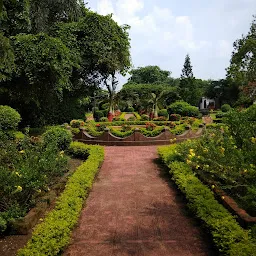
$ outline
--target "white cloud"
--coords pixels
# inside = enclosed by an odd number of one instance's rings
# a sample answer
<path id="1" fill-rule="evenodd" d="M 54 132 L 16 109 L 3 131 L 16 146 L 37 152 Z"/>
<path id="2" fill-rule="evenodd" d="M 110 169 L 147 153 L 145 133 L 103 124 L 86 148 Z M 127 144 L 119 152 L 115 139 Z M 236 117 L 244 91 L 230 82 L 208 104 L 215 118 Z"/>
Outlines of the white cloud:
<path id="1" fill-rule="evenodd" d="M 97 4 L 97 12 L 103 15 L 105 15 L 109 14 L 114 13 L 114 8 L 111 0 L 100 0 Z"/>
<path id="2" fill-rule="evenodd" d="M 204 2 L 206 0 L 188 1 L 185 7 L 179 0 L 170 1 L 164 0 L 97 0 L 90 2 L 96 12 L 105 15 L 113 12 L 113 18 L 120 24 L 129 24 L 131 27 L 130 33 L 131 41 L 131 52 L 134 66 L 159 65 L 162 69 L 171 70 L 175 77 L 179 77 L 184 61 L 185 56 L 188 52 L 191 56 L 194 74 L 199 77 L 206 79 L 211 78 L 220 78 L 225 76 L 225 69 L 229 64 L 230 56 L 233 48 L 232 45 L 237 38 L 240 38 L 242 33 L 247 33 L 252 17 L 254 4 L 255 0 L 228 0 L 224 1 L 220 0 Z"/>

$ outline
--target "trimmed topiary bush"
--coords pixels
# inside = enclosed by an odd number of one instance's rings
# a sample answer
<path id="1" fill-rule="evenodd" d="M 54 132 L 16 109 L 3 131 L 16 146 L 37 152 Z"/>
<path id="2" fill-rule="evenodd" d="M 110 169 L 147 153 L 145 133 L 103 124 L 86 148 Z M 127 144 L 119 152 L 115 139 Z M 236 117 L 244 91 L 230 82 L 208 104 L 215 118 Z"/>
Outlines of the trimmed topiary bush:
<path id="1" fill-rule="evenodd" d="M 101 119 L 100 117 L 100 122 L 108 122 L 108 118 L 106 117 L 102 117 Z"/>
<path id="2" fill-rule="evenodd" d="M 158 111 L 158 116 L 161 117 L 165 117 L 166 120 L 168 120 L 169 115 L 167 109 L 162 109 Z"/>
<path id="3" fill-rule="evenodd" d="M 94 117 L 97 122 L 100 121 L 101 118 L 104 117 L 104 113 L 101 111 L 96 111 L 95 110 Z"/>
<path id="4" fill-rule="evenodd" d="M 142 115 L 141 116 L 141 121 L 148 121 L 149 120 L 149 116 L 145 114 L 144 114 Z"/>
<path id="5" fill-rule="evenodd" d="M 231 107 L 229 104 L 225 104 L 221 106 L 222 113 L 223 112 L 228 112 L 233 109 Z"/>
<path id="6" fill-rule="evenodd" d="M 2 106 L 4 105 L 0 106 L 0 130 L 13 130 L 17 129 L 18 125 L 21 120 L 21 117 L 19 113 L 14 109 L 8 106 Z"/>
<path id="7" fill-rule="evenodd" d="M 171 120 L 169 121 L 180 121 L 181 117 L 181 115 L 177 114 L 171 114 L 169 119 Z"/>
<path id="8" fill-rule="evenodd" d="M 132 107 L 128 107 L 127 110 L 127 112 L 134 112 L 134 108 Z"/>
<path id="9" fill-rule="evenodd" d="M 172 104 L 168 107 L 168 111 L 170 115 L 173 114 L 178 114 L 182 116 L 197 117 L 199 116 L 199 112 L 200 113 L 198 108 L 189 104 L 189 103 L 182 101 L 178 101 Z"/>
<path id="10" fill-rule="evenodd" d="M 65 150 L 70 147 L 69 146 L 72 140 L 72 135 L 69 131 L 64 128 L 58 127 L 54 127 L 50 129 L 43 134 L 43 140 L 45 144 L 50 144 L 55 143 L 60 150 Z"/>

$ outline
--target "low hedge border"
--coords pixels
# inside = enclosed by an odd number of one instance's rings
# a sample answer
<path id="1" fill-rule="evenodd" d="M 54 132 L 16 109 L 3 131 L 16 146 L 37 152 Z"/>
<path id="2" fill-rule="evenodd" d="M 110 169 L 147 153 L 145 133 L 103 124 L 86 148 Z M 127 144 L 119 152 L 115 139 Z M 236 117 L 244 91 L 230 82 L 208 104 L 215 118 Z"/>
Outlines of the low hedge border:
<path id="1" fill-rule="evenodd" d="M 121 138 L 125 138 L 132 135 L 134 133 L 134 129 L 128 130 L 130 131 L 125 131 L 125 132 L 115 129 L 111 127 L 110 130 L 111 134 L 112 134 L 117 137 Z"/>
<path id="2" fill-rule="evenodd" d="M 190 166 L 183 162 L 175 161 L 179 158 L 175 150 L 175 145 L 158 148 L 158 153 L 163 162 L 169 167 L 172 178 L 177 185 L 181 192 L 185 194 L 189 207 L 204 224 L 211 234 L 214 242 L 221 255 L 240 256 L 256 255 L 256 245 L 254 240 L 250 237 L 250 233 L 242 228 L 235 219 L 214 197 L 213 192 L 196 177 Z"/>
<path id="3" fill-rule="evenodd" d="M 158 126 L 167 126 L 174 121 L 142 121 L 138 120 L 140 121 L 121 121 L 105 122 L 98 122 L 95 124 L 103 124 L 107 126 L 121 126 L 126 124 L 127 125 L 146 125 L 146 123 L 153 123 L 157 125 Z M 175 122 L 176 124 L 180 124 L 180 122 Z"/>
<path id="4" fill-rule="evenodd" d="M 55 207 L 45 218 L 42 223 L 38 224 L 33 232 L 32 237 L 24 248 L 18 251 L 18 256 L 47 255 L 53 256 L 54 255 L 59 255 L 62 250 L 70 243 L 70 236 L 73 228 L 77 222 L 81 212 L 85 198 L 87 197 L 92 186 L 94 178 L 104 158 L 104 149 L 100 146 L 91 146 L 76 142 L 72 142 L 69 150 L 71 154 L 84 158 L 88 156 L 85 162 L 77 168 L 76 172 L 69 178 L 64 191 L 58 199 Z"/>

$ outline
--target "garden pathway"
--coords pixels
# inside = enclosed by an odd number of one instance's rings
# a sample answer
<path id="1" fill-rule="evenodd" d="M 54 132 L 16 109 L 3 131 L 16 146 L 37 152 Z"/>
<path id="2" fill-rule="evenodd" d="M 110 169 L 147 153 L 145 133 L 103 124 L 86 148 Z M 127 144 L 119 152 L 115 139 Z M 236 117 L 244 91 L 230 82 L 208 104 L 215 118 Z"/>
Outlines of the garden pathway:
<path id="1" fill-rule="evenodd" d="M 137 256 L 167 256 L 171 255 L 176 256 L 192 256 L 213 255 L 209 248 L 208 242 L 193 219 L 187 215 L 182 197 L 173 186 L 169 179 L 159 167 L 156 163 L 157 154 L 155 145 L 145 147 L 105 147 L 105 160 L 81 215 L 77 228 L 73 232 L 71 244 L 63 255 L 68 256 L 80 256 L 84 255 L 93 256 L 126 256 L 130 255 Z"/>

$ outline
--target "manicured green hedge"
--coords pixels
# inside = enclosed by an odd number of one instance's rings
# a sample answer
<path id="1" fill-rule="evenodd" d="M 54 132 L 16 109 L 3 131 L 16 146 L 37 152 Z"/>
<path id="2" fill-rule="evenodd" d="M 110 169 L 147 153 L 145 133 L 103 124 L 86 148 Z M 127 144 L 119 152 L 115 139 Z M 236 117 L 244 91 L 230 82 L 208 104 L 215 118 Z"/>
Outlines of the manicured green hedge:
<path id="1" fill-rule="evenodd" d="M 172 121 L 142 121 L 138 120 L 140 121 L 121 121 L 105 122 L 100 122 L 98 123 L 103 124 L 107 126 L 120 126 L 124 124 L 133 125 L 146 125 L 146 123 L 153 123 L 157 125 L 158 126 L 166 126 L 164 125 L 168 126 L 171 122 Z"/>
<path id="2" fill-rule="evenodd" d="M 144 136 L 149 137 L 155 137 L 161 134 L 164 130 L 164 126 L 160 126 L 162 127 L 158 127 L 151 131 L 146 129 L 147 128 L 140 128 L 140 131 Z"/>
<path id="3" fill-rule="evenodd" d="M 57 202 L 54 210 L 49 213 L 41 224 L 37 225 L 30 240 L 25 247 L 18 252 L 18 256 L 47 255 L 51 256 L 55 255 L 59 255 L 65 246 L 69 244 L 71 232 L 78 220 L 85 198 L 87 197 L 98 169 L 104 158 L 104 152 L 103 147 L 97 146 L 90 146 L 77 142 L 72 142 L 69 151 L 75 155 L 82 155 L 86 156 L 89 155 L 86 161 L 82 165 L 78 167 L 75 173 L 69 178 L 64 191 Z"/>
<path id="4" fill-rule="evenodd" d="M 256 246 L 254 242 L 250 237 L 248 232 L 238 225 L 235 219 L 214 197 L 213 192 L 198 179 L 193 172 L 190 166 L 189 166 L 183 162 L 178 162 L 179 158 L 175 150 L 176 145 L 165 147 L 160 147 L 158 150 L 160 157 L 163 161 L 170 169 L 170 173 L 173 179 L 180 189 L 185 195 L 188 201 L 189 208 L 195 213 L 198 218 L 202 220 L 206 227 L 210 232 L 213 238 L 213 240 L 221 255 L 239 256 L 256 255 Z"/>
<path id="5" fill-rule="evenodd" d="M 126 132 L 118 130 L 113 128 L 111 128 L 110 131 L 114 136 L 122 138 L 125 138 L 133 134 L 134 133 L 134 129 L 128 130 L 130 131 L 124 131 Z"/>

